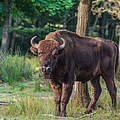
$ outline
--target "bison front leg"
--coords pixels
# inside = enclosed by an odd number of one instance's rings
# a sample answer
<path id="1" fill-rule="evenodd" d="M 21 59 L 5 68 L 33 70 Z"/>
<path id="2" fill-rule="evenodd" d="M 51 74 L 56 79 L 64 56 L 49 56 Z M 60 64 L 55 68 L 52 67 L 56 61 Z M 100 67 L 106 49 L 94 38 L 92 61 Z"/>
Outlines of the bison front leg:
<path id="1" fill-rule="evenodd" d="M 60 103 L 62 90 L 62 85 L 57 84 L 57 85 L 52 82 L 51 83 L 51 79 L 49 82 L 50 82 L 54 95 L 55 104 L 56 104 L 55 116 L 60 116 L 61 108 L 60 107 Z"/>
<path id="2" fill-rule="evenodd" d="M 87 109 L 85 113 L 87 114 L 93 111 L 91 110 L 94 108 L 97 101 L 100 95 L 102 90 L 100 84 L 100 76 L 99 76 L 94 79 L 90 81 L 91 85 L 92 93 L 92 97 Z"/>
<path id="3" fill-rule="evenodd" d="M 68 103 L 72 92 L 73 84 L 71 83 L 63 83 L 62 86 L 62 98 L 61 96 L 62 110 L 60 116 L 62 117 L 66 117 L 66 107 Z"/>

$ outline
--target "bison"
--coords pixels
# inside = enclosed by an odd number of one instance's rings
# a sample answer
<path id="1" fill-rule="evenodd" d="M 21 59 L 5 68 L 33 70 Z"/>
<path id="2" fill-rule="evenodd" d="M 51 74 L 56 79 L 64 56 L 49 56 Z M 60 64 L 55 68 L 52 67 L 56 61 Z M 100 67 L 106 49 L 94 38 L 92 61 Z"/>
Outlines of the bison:
<path id="1" fill-rule="evenodd" d="M 57 30 L 59 31 L 52 32 L 48 34 L 44 40 L 41 40 L 37 45 L 33 40 L 37 37 L 36 36 L 31 39 L 31 43 L 32 47 L 30 48 L 33 53 L 33 54 L 38 55 L 38 59 L 43 73 L 44 78 L 49 80 L 51 86 L 54 93 L 54 97 L 56 106 L 55 115 L 65 117 L 66 115 L 66 107 L 69 101 L 72 92 L 74 81 L 80 81 L 84 83 L 88 81 L 89 80 L 91 84 L 92 93 L 92 97 L 90 102 L 85 113 L 90 113 L 95 105 L 100 95 L 102 90 L 100 84 L 100 77 L 101 75 L 106 84 L 108 90 L 111 97 L 113 107 L 116 108 L 116 103 L 117 89 L 114 80 L 115 74 L 117 73 L 118 65 L 119 54 L 118 47 L 113 41 L 107 40 L 103 40 L 102 38 L 82 37 L 81 37 L 75 33 L 65 30 Z M 62 108 L 61 110 L 61 106 L 62 104 Z"/>

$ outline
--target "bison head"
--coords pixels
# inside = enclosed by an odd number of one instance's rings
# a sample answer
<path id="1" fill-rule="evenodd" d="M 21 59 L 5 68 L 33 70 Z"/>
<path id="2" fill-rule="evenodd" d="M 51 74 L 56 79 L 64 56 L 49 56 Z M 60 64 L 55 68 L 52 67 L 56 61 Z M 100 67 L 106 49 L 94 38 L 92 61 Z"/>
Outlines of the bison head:
<path id="1" fill-rule="evenodd" d="M 62 51 L 64 50 L 65 46 L 65 41 L 62 37 L 61 39 L 63 43 L 64 44 L 60 45 L 58 44 L 60 43 L 55 40 L 41 40 L 37 45 L 34 41 L 34 40 L 36 37 L 37 36 L 33 37 L 31 40 L 31 43 L 32 47 L 30 48 L 33 53 L 34 54 L 38 55 L 38 59 L 41 66 L 41 68 L 45 78 L 50 78 L 51 76 L 52 71 L 55 69 L 58 58 L 63 52 Z"/>

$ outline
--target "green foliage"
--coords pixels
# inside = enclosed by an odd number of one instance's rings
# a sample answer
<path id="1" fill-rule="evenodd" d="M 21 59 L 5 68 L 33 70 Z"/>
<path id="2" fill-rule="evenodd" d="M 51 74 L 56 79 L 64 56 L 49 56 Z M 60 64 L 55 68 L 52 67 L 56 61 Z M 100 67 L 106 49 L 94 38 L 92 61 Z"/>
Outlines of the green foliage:
<path id="1" fill-rule="evenodd" d="M 15 32 L 15 36 L 9 37 L 10 41 L 15 41 L 14 48 L 12 47 L 14 50 L 16 46 L 20 46 L 21 50 L 25 51 L 23 52 L 28 52 L 30 47 L 30 39 L 35 35 L 37 35 L 39 39 L 40 40 L 44 39 L 46 35 L 50 32 L 60 29 L 67 29 L 75 32 L 76 28 L 77 16 L 77 9 L 79 2 L 79 0 L 20 0 L 10 0 L 10 4 L 11 6 L 10 10 L 10 14 L 12 17 L 12 25 L 9 29 L 10 35 L 14 34 Z M 111 0 L 104 1 L 100 0 L 93 0 L 92 9 L 92 13 L 95 15 L 91 15 L 90 21 L 91 20 L 89 32 L 90 37 L 91 36 L 100 36 L 107 39 L 111 39 L 113 38 L 118 41 L 117 35 L 113 35 L 112 33 L 113 33 L 112 28 L 115 28 L 118 23 L 118 21 L 113 20 L 115 19 L 119 19 L 120 14 L 119 13 L 120 5 L 120 1 L 118 0 L 111 1 Z M 4 2 L 3 0 L 1 3 L 0 1 L 0 27 L 2 28 L 3 23 L 4 21 L 4 17 L 6 12 L 2 9 L 5 9 Z M 108 34 L 108 31 L 111 31 L 111 33 Z M 112 22 L 112 27 L 110 26 L 111 24 Z M 102 16 L 106 16 L 106 18 L 104 17 Z M 11 43 L 9 46 L 11 47 Z M 99 16 L 99 18 L 96 17 Z"/>
<path id="2" fill-rule="evenodd" d="M 120 19 L 120 0 L 109 0 L 105 1 L 101 0 L 94 0 L 93 3 L 92 9 L 93 13 L 97 14 L 95 13 L 99 14 L 100 17 L 102 15 L 100 14 L 107 12 L 105 13 L 109 13 L 112 17 L 114 19 Z"/>
<path id="3" fill-rule="evenodd" d="M 15 11 L 14 11 L 15 9 L 17 13 L 18 12 L 17 14 L 22 13 L 23 15 L 31 18 L 32 17 L 33 18 L 38 15 L 38 11 L 37 10 L 33 5 L 31 0 L 24 0 L 18 1 L 20 0 L 16 0 L 12 2 L 12 6 L 15 6 L 11 8 L 14 9 L 12 11 L 13 15 L 15 13 L 16 15 Z"/>
<path id="4" fill-rule="evenodd" d="M 70 15 L 70 10 L 72 7 L 76 9 L 74 6 L 76 2 L 75 0 L 21 0 L 23 1 L 15 0 L 10 0 L 10 7 L 11 5 L 10 11 L 10 15 L 12 18 L 12 24 L 10 28 L 9 29 L 10 35 L 14 35 L 15 36 L 10 37 L 9 36 L 10 41 L 15 41 L 14 44 L 13 44 L 9 46 L 13 48 L 11 49 L 16 49 L 16 46 L 20 46 L 21 50 L 22 50 L 25 52 L 29 51 L 30 45 L 30 38 L 31 38 L 35 35 L 39 36 L 39 40 L 43 39 L 49 32 L 57 30 L 64 27 L 64 16 L 67 16 L 68 19 L 70 19 L 66 24 L 70 23 L 68 27 L 73 30 L 73 27 L 70 27 L 76 22 L 72 22 L 76 19 L 71 19 L 71 16 L 75 15 L 73 14 Z M 0 17 L 0 26 L 2 27 L 4 20 L 5 12 L 2 11 Z M 2 5 L 3 3 L 3 8 L 5 8 L 7 6 L 4 6 L 4 1 L 1 2 Z M 74 30 L 75 32 L 75 28 L 74 26 Z M 1 8 L 2 10 L 2 7 L 0 7 Z M 14 34 L 12 33 L 15 33 L 15 35 Z M 77 7 L 77 4 L 76 5 Z M 74 12 L 74 9 L 73 10 Z"/>
<path id="5" fill-rule="evenodd" d="M 40 12 L 43 12 L 48 11 L 48 15 L 50 16 L 54 16 L 54 15 L 63 13 L 68 9 L 71 7 L 72 7 L 73 3 L 73 1 L 71 0 L 43 0 L 45 1 L 41 0 L 32 0 L 32 2 L 33 2 L 35 6 L 37 6 L 41 8 Z"/>
<path id="6" fill-rule="evenodd" d="M 0 2 L 0 13 L 3 11 L 4 7 L 4 6 L 3 2 Z"/>
<path id="7" fill-rule="evenodd" d="M 49 82 L 44 80 L 42 77 L 42 73 L 40 69 L 40 64 L 39 66 L 38 58 L 36 57 L 31 57 L 27 55 L 23 56 L 20 56 L 19 53 L 15 53 L 15 55 L 14 56 L 10 54 L 2 53 L 1 52 L 0 71 L 0 84 L 8 83 L 10 85 L 14 87 L 16 87 L 17 84 L 19 90 L 21 91 L 25 90 L 26 86 L 28 86 L 28 84 L 24 84 L 23 82 L 28 81 L 33 81 L 32 86 L 31 85 L 29 86 L 33 88 L 33 92 L 46 91 L 51 91 L 51 88 Z"/>
<path id="8" fill-rule="evenodd" d="M 30 64 L 30 60 L 27 58 L 25 57 L 27 56 L 20 56 L 16 54 L 17 55 L 13 56 L 9 54 L 1 53 L 0 68 L 0 77 L 3 82 L 7 82 L 12 85 L 13 85 L 19 81 L 27 80 L 31 78 L 33 70 L 32 72 L 32 68 Z"/>
<path id="9" fill-rule="evenodd" d="M 0 28 L 4 20 L 3 15 L 4 17 L 5 11 L 5 6 L 3 2 L 4 1 L 0 1 Z"/>

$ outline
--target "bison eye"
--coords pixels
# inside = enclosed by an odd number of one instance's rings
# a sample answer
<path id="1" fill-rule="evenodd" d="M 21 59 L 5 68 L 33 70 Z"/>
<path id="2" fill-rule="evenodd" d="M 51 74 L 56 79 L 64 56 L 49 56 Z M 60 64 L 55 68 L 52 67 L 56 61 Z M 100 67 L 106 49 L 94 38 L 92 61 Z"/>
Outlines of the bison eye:
<path id="1" fill-rule="evenodd" d="M 38 50 L 38 54 L 44 54 L 42 50 Z"/>
<path id="2" fill-rule="evenodd" d="M 43 54 L 43 52 L 39 51 L 38 50 L 38 54 Z"/>
<path id="3" fill-rule="evenodd" d="M 58 57 L 57 56 L 57 54 L 54 54 L 54 58 Z"/>
<path id="4" fill-rule="evenodd" d="M 59 54 L 62 54 L 64 50 L 62 49 L 63 50 L 58 50 L 57 52 L 57 56 Z"/>

